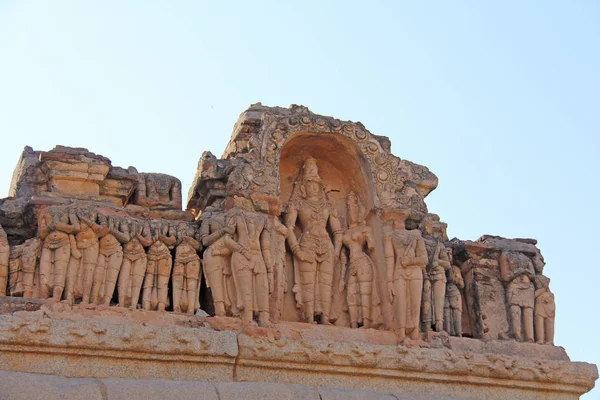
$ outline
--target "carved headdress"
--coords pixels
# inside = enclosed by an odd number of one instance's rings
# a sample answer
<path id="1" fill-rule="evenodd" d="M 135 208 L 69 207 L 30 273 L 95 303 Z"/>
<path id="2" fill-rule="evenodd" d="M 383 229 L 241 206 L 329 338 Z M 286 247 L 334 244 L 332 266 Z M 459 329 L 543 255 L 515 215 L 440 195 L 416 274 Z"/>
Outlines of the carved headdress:
<path id="1" fill-rule="evenodd" d="M 325 185 L 321 178 L 320 178 L 316 159 L 312 157 L 307 157 L 304 162 L 295 181 L 289 201 L 286 206 L 286 212 L 292 207 L 297 207 L 300 205 L 297 203 L 306 197 L 305 189 L 304 185 L 308 182 L 316 182 L 320 184 L 324 202 L 323 206 L 327 206 L 329 205 L 325 189 Z"/>
<path id="2" fill-rule="evenodd" d="M 322 183 L 322 179 L 320 177 L 318 171 L 317 160 L 312 157 L 308 157 L 305 161 L 301 170 L 302 180 L 304 182 L 313 181 L 317 182 Z"/>
<path id="3" fill-rule="evenodd" d="M 355 206 L 357 211 L 357 221 L 354 221 L 358 224 L 364 224 L 365 220 L 365 208 L 357 194 L 353 191 L 350 191 L 346 198 L 346 202 L 347 222 L 350 226 L 350 216 L 349 214 L 351 206 Z"/>

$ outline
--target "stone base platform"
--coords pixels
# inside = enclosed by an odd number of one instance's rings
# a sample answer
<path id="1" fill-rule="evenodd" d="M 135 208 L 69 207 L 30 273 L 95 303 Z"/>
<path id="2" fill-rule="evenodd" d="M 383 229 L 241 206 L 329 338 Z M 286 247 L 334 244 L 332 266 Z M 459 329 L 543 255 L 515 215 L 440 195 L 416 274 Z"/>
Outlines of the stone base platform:
<path id="1" fill-rule="evenodd" d="M 12 298 L 0 298 L 0 392 L 0 398 L 36 398 L 45 393 L 75 387 L 90 391 L 86 399 L 140 398 L 166 398 L 160 393 L 183 393 L 176 398 L 183 400 L 196 393 L 195 398 L 293 399 L 298 398 L 416 398 L 481 399 L 520 398 L 575 399 L 592 388 L 598 376 L 596 365 L 571 361 L 562 348 L 509 341 L 483 341 L 465 338 L 453 338 L 441 334 L 431 335 L 430 341 L 406 341 L 399 344 L 393 332 L 310 325 L 301 323 L 279 323 L 272 328 L 242 327 L 238 319 L 202 317 L 107 307 L 83 307 Z M 39 395 L 19 396 L 27 390 L 39 390 Z M 46 374 L 31 378 L 18 373 Z M 198 397 L 198 390 L 206 390 L 206 396 Z M 253 384 L 244 382 L 266 382 L 270 384 Z M 2 392 L 15 394 L 7 397 Z"/>

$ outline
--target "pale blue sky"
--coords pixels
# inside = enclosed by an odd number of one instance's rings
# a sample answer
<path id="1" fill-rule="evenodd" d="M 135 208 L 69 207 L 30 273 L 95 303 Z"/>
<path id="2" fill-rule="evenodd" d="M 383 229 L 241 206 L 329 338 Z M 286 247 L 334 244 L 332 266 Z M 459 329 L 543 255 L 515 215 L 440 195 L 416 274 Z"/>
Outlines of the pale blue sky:
<path id="1" fill-rule="evenodd" d="M 7 195 L 13 169 L 24 145 L 47 151 L 56 144 L 86 147 L 111 159 L 116 166 L 136 166 L 140 171 L 169 173 L 181 178 L 186 195 L 202 150 L 221 155 L 237 116 L 253 102 L 283 106 L 302 103 L 317 113 L 363 122 L 372 133 L 391 137 L 394 154 L 428 166 L 440 179 L 439 187 L 427 199 L 429 208 L 449 224 L 449 236 L 475 240 L 482 234 L 537 238 L 547 262 L 546 274 L 550 276 L 557 303 L 556 343 L 565 347 L 573 359 L 600 363 L 599 312 L 600 262 L 597 254 L 600 223 L 598 196 L 600 109 L 600 3 L 592 1 L 414 2 L 322 2 L 78 1 L 33 2 L 0 0 L 0 194 Z"/>

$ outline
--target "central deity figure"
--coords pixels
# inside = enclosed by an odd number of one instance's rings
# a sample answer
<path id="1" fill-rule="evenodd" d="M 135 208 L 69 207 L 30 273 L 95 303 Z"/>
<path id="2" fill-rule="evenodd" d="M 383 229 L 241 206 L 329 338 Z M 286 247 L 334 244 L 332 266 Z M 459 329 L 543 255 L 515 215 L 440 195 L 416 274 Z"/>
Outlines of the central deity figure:
<path id="1" fill-rule="evenodd" d="M 306 322 L 314 323 L 315 314 L 320 315 L 321 324 L 330 324 L 329 320 L 332 298 L 332 288 L 334 269 L 334 260 L 338 258 L 341 250 L 343 232 L 336 212 L 327 199 L 324 185 L 319 175 L 316 160 L 311 157 L 306 159 L 295 182 L 287 208 L 285 224 L 288 229 L 288 243 L 294 255 L 294 276 L 295 280 L 293 291 L 296 296 L 297 307 L 303 309 L 304 318 Z M 294 232 L 298 220 L 302 232 L 299 239 Z M 327 229 L 328 223 L 334 237 L 333 243 Z"/>

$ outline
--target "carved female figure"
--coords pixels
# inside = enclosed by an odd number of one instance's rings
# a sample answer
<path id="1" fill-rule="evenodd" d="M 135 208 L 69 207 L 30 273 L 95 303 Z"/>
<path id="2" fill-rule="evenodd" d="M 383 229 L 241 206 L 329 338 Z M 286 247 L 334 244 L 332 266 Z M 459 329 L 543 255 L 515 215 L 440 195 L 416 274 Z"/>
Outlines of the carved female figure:
<path id="1" fill-rule="evenodd" d="M 137 306 L 144 277 L 147 265 L 147 257 L 144 246 L 149 246 L 152 242 L 150 231 L 148 226 L 144 225 L 137 221 L 133 221 L 129 224 L 127 220 L 120 220 L 118 228 L 116 224 L 113 233 L 118 240 L 123 244 L 123 259 L 118 279 L 119 306 L 124 307 L 130 306 L 134 310 Z"/>
<path id="2" fill-rule="evenodd" d="M 318 173 L 318 167 L 314 158 L 307 158 L 304 163 L 293 189 L 292 194 L 287 206 L 285 224 L 289 232 L 288 243 L 295 257 L 294 266 L 295 281 L 293 290 L 296 295 L 297 307 L 302 308 L 304 316 L 306 322 L 313 323 L 315 314 L 320 314 L 321 323 L 330 324 L 329 320 L 332 300 L 332 288 L 334 269 L 334 260 L 340 255 L 342 230 L 336 212 L 327 200 L 324 185 Z M 294 233 L 294 229 L 298 220 L 302 233 L 298 239 Z M 327 229 L 328 224 L 334 236 L 333 245 Z"/>
<path id="3" fill-rule="evenodd" d="M 156 223 L 153 227 L 152 232 L 152 242 L 147 251 L 147 255 L 148 259 L 146 273 L 144 280 L 142 301 L 144 310 L 152 310 L 164 311 L 168 300 L 168 284 L 172 267 L 172 259 L 170 251 L 175 245 L 177 240 L 171 227 L 167 224 Z"/>
<path id="4" fill-rule="evenodd" d="M 534 283 L 536 288 L 535 293 L 534 325 L 535 329 L 536 343 L 554 345 L 555 302 L 553 293 L 549 290 L 550 279 L 543 275 L 536 275 Z"/>
<path id="5" fill-rule="evenodd" d="M 104 235 L 108 229 L 96 223 L 97 217 L 97 212 L 92 208 L 77 208 L 77 216 L 79 220 L 80 229 L 75 236 L 76 247 L 80 255 L 80 263 L 72 263 L 68 266 L 74 266 L 69 271 L 67 283 L 67 294 L 73 296 L 74 285 L 78 285 L 81 278 L 83 291 L 82 296 L 82 304 L 88 304 L 92 295 L 92 288 L 94 281 L 98 278 L 95 271 L 98 260 L 99 244 L 98 237 Z M 102 284 L 99 281 L 97 285 Z"/>
<path id="6" fill-rule="evenodd" d="M 98 216 L 100 224 L 104 229 L 105 234 L 100 238 L 99 245 L 99 251 L 92 292 L 92 301 L 98 303 L 108 306 L 113 296 L 123 259 L 123 249 L 120 242 L 115 235 L 116 227 L 118 223 L 114 218 L 101 215 Z"/>
<path id="7" fill-rule="evenodd" d="M 451 266 L 446 249 L 440 239 L 437 239 L 431 262 L 428 264 L 427 277 L 431 284 L 431 290 L 430 294 L 432 298 L 433 313 L 429 312 L 435 317 L 435 331 L 440 332 L 443 328 L 445 292 L 446 290 L 446 271 L 450 270 Z"/>
<path id="8" fill-rule="evenodd" d="M 52 291 L 52 299 L 55 301 L 60 301 L 64 290 L 67 270 L 71 253 L 71 243 L 69 235 L 79 232 L 80 227 L 79 222 L 74 212 L 67 211 L 67 208 L 55 207 L 50 207 L 40 212 L 38 220 L 38 235 L 43 241 L 43 245 L 40 260 L 40 298 L 47 299 Z M 70 294 L 67 289 L 67 296 Z"/>
<path id="9" fill-rule="evenodd" d="M 348 280 L 347 297 L 350 317 L 351 327 L 356 329 L 361 323 L 363 328 L 369 328 L 380 323 L 379 319 L 374 325 L 375 318 L 380 316 L 379 305 L 379 298 L 375 284 L 374 264 L 369 254 L 364 251 L 365 244 L 370 253 L 374 250 L 374 244 L 371 227 L 366 226 L 364 218 L 364 209 L 355 193 L 351 192 L 346 199 L 348 229 L 343 233 L 342 244 L 347 247 L 349 252 L 349 271 L 350 275 Z M 341 282 L 343 286 L 345 280 L 343 272 Z"/>
<path id="10" fill-rule="evenodd" d="M 444 329 L 451 335 L 461 337 L 462 335 L 462 298 L 461 291 L 464 287 L 464 282 L 460 268 L 452 264 L 452 268 L 446 271 L 447 276 L 446 291 L 446 301 L 444 305 Z M 452 248 L 446 248 L 446 249 L 450 263 L 452 263 Z"/>
<path id="11" fill-rule="evenodd" d="M 265 251 L 265 264 L 272 265 L 273 275 L 269 280 L 272 286 L 269 290 L 272 294 L 272 299 L 271 318 L 275 323 L 282 318 L 284 297 L 287 289 L 286 252 L 286 242 L 289 232 L 285 225 L 280 222 L 279 217 L 281 213 L 281 207 L 278 202 L 270 208 L 271 215 L 269 215 L 266 228 L 270 235 L 270 254 Z"/>
<path id="12" fill-rule="evenodd" d="M 423 286 L 423 273 L 428 261 L 428 257 L 424 241 L 419 230 L 408 231 L 405 227 L 405 219 L 409 214 L 408 210 L 399 210 L 393 217 L 393 230 L 384 235 L 384 246 L 388 279 L 387 284 L 391 302 L 395 300 L 396 322 L 399 338 L 403 339 L 407 334 L 411 339 L 419 339 L 419 316 Z"/>
<path id="13" fill-rule="evenodd" d="M 194 313 L 198 301 L 199 293 L 199 285 L 201 262 L 200 258 L 197 253 L 200 249 L 201 245 L 194 237 L 195 232 L 192 226 L 182 221 L 177 228 L 177 236 L 178 244 L 176 248 L 175 260 L 172 277 L 173 295 L 173 311 L 178 312 L 185 311 L 190 314 Z"/>

